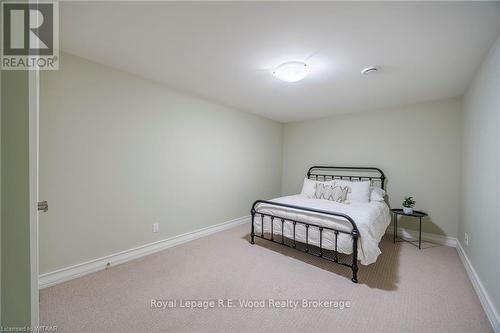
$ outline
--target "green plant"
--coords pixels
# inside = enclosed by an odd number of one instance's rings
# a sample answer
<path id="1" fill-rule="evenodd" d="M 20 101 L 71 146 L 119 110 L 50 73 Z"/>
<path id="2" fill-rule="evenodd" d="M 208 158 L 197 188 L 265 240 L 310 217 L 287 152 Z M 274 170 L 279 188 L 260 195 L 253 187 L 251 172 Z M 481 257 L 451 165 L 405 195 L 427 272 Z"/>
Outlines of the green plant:
<path id="1" fill-rule="evenodd" d="M 412 208 L 414 207 L 416 202 L 415 201 L 412 196 L 408 197 L 405 197 L 403 202 L 402 205 L 404 207 L 408 208 Z"/>

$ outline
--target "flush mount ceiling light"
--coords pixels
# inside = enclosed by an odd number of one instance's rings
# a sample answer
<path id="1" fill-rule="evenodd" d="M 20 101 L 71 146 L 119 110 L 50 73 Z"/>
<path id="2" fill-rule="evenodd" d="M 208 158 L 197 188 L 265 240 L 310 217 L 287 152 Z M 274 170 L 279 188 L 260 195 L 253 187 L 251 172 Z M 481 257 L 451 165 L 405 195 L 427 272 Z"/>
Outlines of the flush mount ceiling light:
<path id="1" fill-rule="evenodd" d="M 273 75 L 280 80 L 286 82 L 296 82 L 301 80 L 305 78 L 309 71 L 307 64 L 303 62 L 299 61 L 291 61 L 283 63 L 274 69 L 272 72 Z"/>
<path id="2" fill-rule="evenodd" d="M 367 67 L 363 69 L 362 68 L 361 74 L 366 75 L 372 74 L 376 73 L 379 69 L 377 66 L 371 66 Z"/>

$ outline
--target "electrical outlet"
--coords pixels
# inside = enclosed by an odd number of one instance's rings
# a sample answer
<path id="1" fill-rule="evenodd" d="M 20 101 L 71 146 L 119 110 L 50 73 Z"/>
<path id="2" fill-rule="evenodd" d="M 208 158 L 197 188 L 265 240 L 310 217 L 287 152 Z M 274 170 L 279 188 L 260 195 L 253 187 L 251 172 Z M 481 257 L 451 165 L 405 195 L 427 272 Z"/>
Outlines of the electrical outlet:
<path id="1" fill-rule="evenodd" d="M 153 233 L 155 233 L 159 232 L 159 223 L 154 223 L 153 226 Z"/>
<path id="2" fill-rule="evenodd" d="M 464 241 L 466 246 L 469 246 L 469 236 L 466 232 L 464 236 Z"/>

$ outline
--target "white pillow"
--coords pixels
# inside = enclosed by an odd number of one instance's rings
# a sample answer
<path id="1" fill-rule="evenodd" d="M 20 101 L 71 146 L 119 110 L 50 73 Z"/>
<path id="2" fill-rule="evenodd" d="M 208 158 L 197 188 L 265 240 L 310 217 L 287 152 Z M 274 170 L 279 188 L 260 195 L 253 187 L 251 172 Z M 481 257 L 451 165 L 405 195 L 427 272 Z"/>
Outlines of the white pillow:
<path id="1" fill-rule="evenodd" d="M 384 197 L 386 194 L 386 192 L 382 189 L 379 187 L 371 186 L 370 189 L 370 201 L 374 201 L 385 202 Z"/>
<path id="2" fill-rule="evenodd" d="M 347 195 L 347 201 L 352 202 L 368 203 L 370 200 L 370 189 L 371 181 L 355 181 L 339 180 L 335 180 L 335 184 L 342 187 L 346 186 L 349 188 L 349 192 Z"/>
<path id="3" fill-rule="evenodd" d="M 322 182 L 305 178 L 304 181 L 302 189 L 301 194 L 302 195 L 308 198 L 315 198 L 316 183 L 328 184 L 333 185 L 333 181 Z"/>

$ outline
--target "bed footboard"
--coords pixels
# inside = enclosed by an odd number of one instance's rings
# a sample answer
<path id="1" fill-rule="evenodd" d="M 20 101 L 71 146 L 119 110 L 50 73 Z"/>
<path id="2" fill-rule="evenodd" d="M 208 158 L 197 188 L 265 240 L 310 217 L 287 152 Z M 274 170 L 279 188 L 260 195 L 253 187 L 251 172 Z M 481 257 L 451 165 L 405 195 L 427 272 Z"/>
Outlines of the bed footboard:
<path id="1" fill-rule="evenodd" d="M 352 282 L 357 283 L 358 281 L 357 277 L 358 267 L 357 259 L 359 231 L 353 219 L 349 216 L 344 214 L 308 208 L 262 200 L 258 200 L 253 203 L 251 210 L 251 244 L 254 244 L 254 238 L 257 237 L 279 244 L 293 248 L 351 268 L 352 272 Z M 294 220 L 280 216 L 258 212 L 258 204 L 263 204 L 287 208 L 330 216 L 340 217 L 345 219 L 350 222 L 352 229 L 349 231 L 322 226 L 302 221 Z M 338 237 L 340 233 L 351 235 L 352 239 L 352 263 L 343 262 L 339 260 L 337 244 Z M 323 233 L 326 229 L 335 235 L 334 242 L 333 258 L 325 255 L 323 245 Z M 313 253 L 310 249 L 312 245 L 309 242 L 309 228 L 316 228 L 319 232 L 319 253 Z M 296 228 L 297 224 L 305 226 L 305 248 L 298 247 L 296 237 Z M 293 227 L 293 238 L 290 238 L 291 243 L 285 241 L 285 232 L 284 227 L 285 223 L 291 223 Z M 275 238 L 273 227 L 275 219 L 281 222 L 281 235 L 278 242 Z M 270 228 L 270 234 L 269 238 L 265 237 L 264 228 L 264 219 L 265 215 L 271 219 Z M 261 217 L 261 234 L 255 234 L 255 219 Z"/>

